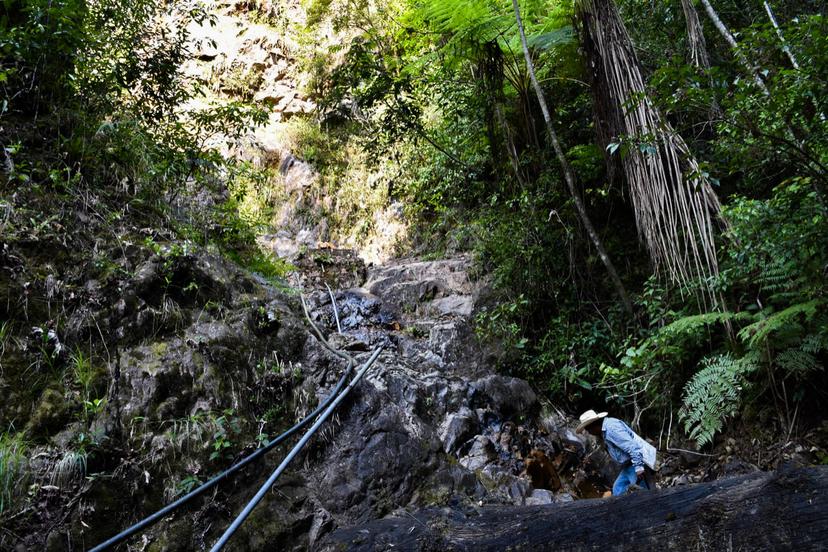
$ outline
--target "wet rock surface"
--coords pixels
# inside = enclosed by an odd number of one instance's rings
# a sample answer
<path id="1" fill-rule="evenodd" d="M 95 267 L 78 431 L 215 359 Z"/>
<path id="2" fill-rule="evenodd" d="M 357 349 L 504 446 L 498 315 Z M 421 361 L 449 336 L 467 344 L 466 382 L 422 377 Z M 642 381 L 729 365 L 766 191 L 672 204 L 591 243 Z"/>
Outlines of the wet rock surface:
<path id="1" fill-rule="evenodd" d="M 399 259 L 383 267 L 367 264 L 351 250 L 328 247 L 297 247 L 291 286 L 277 285 L 240 268 L 213 250 L 176 239 L 159 220 L 154 229 L 123 222 L 96 234 L 86 229 L 89 218 L 79 205 L 73 242 L 19 237 L 0 248 L 0 315 L 27 322 L 15 326 L 3 352 L 0 385 L 5 394 L 0 422 L 23 428 L 31 441 L 26 486 L 30 508 L 15 516 L 0 537 L 0 547 L 59 550 L 98 543 L 225 469 L 306 415 L 329 394 L 347 365 L 308 331 L 298 291 L 307 298 L 308 314 L 332 346 L 362 362 L 378 347 L 384 348 L 376 365 L 273 488 L 231 542 L 231 550 L 315 549 L 375 520 L 408 518 L 432 508 L 451 513 L 436 520 L 444 526 L 457 512 L 513 512 L 509 508 L 548 507 L 603 495 L 618 471 L 594 439 L 574 434 L 574 420 L 542 405 L 526 381 L 496 373 L 499 350 L 476 339 L 473 317 L 493 301 L 487 280 L 477 276 L 468 255 L 439 260 Z M 150 551 L 209 548 L 287 451 L 281 447 L 131 542 Z M 751 474 L 783 459 L 817 462 L 821 448 L 791 443 L 768 449 L 730 439 L 714 454 L 686 449 L 662 456 L 661 485 L 683 487 L 733 474 Z M 75 259 L 73 251 L 97 251 Z M 111 233 L 119 243 L 100 241 Z"/>
<path id="2" fill-rule="evenodd" d="M 265 543 L 298 549 L 312 545 L 334 529 L 375 519 L 417 505 L 478 502 L 519 504 L 546 499 L 533 492 L 531 480 L 523 472 L 522 456 L 534 445 L 533 435 L 542 429 L 520 425 L 525 414 L 537 411 L 537 398 L 523 381 L 491 374 L 491 365 L 466 366 L 455 362 L 454 351 L 480 349 L 471 331 L 448 334 L 435 346 L 433 333 L 409 331 L 410 323 L 469 328 L 469 317 L 442 313 L 432 318 L 410 316 L 400 295 L 392 293 L 390 301 L 363 286 L 329 290 L 331 274 L 325 267 L 304 279 L 313 288 L 308 295 L 309 314 L 334 346 L 363 360 L 377 346 L 385 347 L 376 365 L 322 434 L 309 445 L 306 462 L 275 487 L 278 497 L 268 497 L 253 518 L 241 528 L 236 546 L 260 549 Z M 296 302 L 258 294 L 253 314 L 242 315 L 229 308 L 220 318 L 207 314 L 196 318 L 177 335 L 156 339 L 152 344 L 136 346 L 121 353 L 120 413 L 123 425 L 135 418 L 159 421 L 230 407 L 215 400 L 262 384 L 252 363 L 244 360 L 258 341 L 253 336 L 264 326 L 261 340 L 286 344 L 277 353 L 301 366 L 302 380 L 292 392 L 310 406 L 326 394 L 344 368 L 344 362 L 307 334 L 297 337 Z M 416 270 L 394 267 L 392 289 L 426 287 L 415 280 L 423 276 L 431 286 L 447 263 L 428 265 L 416 261 Z M 210 536 L 206 519 L 222 527 L 240 506 L 244 493 L 224 498 L 230 506 L 222 513 L 201 512 L 192 527 L 206 539 Z M 442 293 L 460 293 L 473 298 L 476 285 L 458 274 L 460 263 L 452 263 L 441 290 L 426 300 L 439 300 Z M 150 534 L 165 546 L 183 545 L 194 533 L 176 521 Z M 150 438 L 146 429 L 143 437 L 160 462 L 171 443 L 165 434 Z M 361 265 L 354 260 L 355 267 L 343 262 L 338 274 L 357 272 Z M 227 377 L 228 366 L 246 366 Z M 235 404 L 240 410 L 255 410 L 255 405 Z M 263 511 L 279 519 L 267 521 Z M 228 297 L 234 297 L 235 287 L 230 286 Z M 302 400 L 297 401 L 297 412 L 303 409 Z"/>
<path id="3" fill-rule="evenodd" d="M 233 463 L 311 409 L 329 393 L 347 365 L 309 333 L 297 294 L 282 290 L 205 249 L 155 236 L 153 248 L 126 247 L 105 274 L 84 268 L 41 289 L 65 308 L 66 320 L 59 328 L 41 327 L 30 338 L 53 362 L 68 363 L 74 349 L 68 345 L 102 338 L 112 345 L 94 363 L 87 389 L 75 385 L 75 396 L 44 389 L 27 412 L 23 395 L 4 414 L 27 421 L 31 434 L 38 436 L 32 466 L 36 498 L 44 504 L 43 515 L 18 518 L 24 547 L 57 550 L 65 542 L 98 543 Z M 295 284 L 304 288 L 310 316 L 333 346 L 363 362 L 376 347 L 384 347 L 375 367 L 279 482 L 234 539 L 235 549 L 307 549 L 336 529 L 380 518 L 406 508 L 451 504 L 518 504 L 550 498 L 536 491 L 523 463 L 530 451 L 541 447 L 551 458 L 566 447 L 537 422 L 538 398 L 524 381 L 494 374 L 495 352 L 480 345 L 470 322 L 480 297 L 485 297 L 487 282 L 472 278 L 469 258 L 434 261 L 407 260 L 384 267 L 368 267 L 350 251 L 322 249 L 305 252 Z M 276 452 L 221 486 L 214 499 L 199 501 L 144 533 L 145 542 L 160 550 L 208 547 L 261 482 L 281 453 Z M 83 456 L 77 456 L 79 434 L 83 439 Z"/>
<path id="4" fill-rule="evenodd" d="M 473 307 L 486 283 L 471 279 L 469 259 L 460 258 L 449 261 L 424 262 L 415 260 L 388 267 L 369 268 L 364 286 L 328 291 L 325 275 L 306 277 L 305 281 L 318 288 L 307 295 L 310 316 L 339 350 L 365 355 L 379 345 L 385 346 L 377 364 L 348 406 L 340 412 L 338 425 L 315 443 L 309 454 L 311 462 L 301 473 L 307 483 L 307 500 L 302 505 L 313 513 L 315 531 L 309 545 L 334 529 L 391 514 L 402 509 L 434 504 L 531 504 L 567 500 L 555 471 L 556 484 L 542 483 L 551 489 L 535 489 L 525 466 L 531 452 L 543 449 L 550 458 L 568 454 L 578 459 L 587 448 L 572 432 L 552 435 L 538 419 L 539 407 L 537 396 L 524 380 L 494 374 L 494 366 L 471 330 L 470 313 L 447 313 L 431 307 L 445 297 L 459 297 Z M 314 339 L 307 340 L 302 360 L 312 381 L 338 363 Z M 446 326 L 456 331 L 437 334 Z M 570 493 L 578 494 L 578 488 L 566 487 Z"/>

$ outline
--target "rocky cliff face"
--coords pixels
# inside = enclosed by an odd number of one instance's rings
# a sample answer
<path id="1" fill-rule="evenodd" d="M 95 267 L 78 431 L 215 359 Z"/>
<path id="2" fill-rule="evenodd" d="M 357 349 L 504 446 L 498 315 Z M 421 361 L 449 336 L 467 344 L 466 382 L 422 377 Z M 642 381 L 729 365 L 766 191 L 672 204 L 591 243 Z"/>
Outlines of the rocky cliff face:
<path id="1" fill-rule="evenodd" d="M 394 256 L 396 245 L 404 239 L 407 226 L 400 203 L 387 201 L 387 194 L 378 190 L 387 186 L 381 179 L 382 168 L 371 167 L 353 151 L 343 152 L 338 162 L 345 165 L 334 170 L 336 183 L 325 182 L 310 158 L 318 146 L 302 144 L 305 131 L 313 134 L 317 124 L 329 117 L 317 108 L 309 76 L 302 68 L 302 55 L 319 42 L 334 43 L 338 33 L 329 28 L 316 31 L 317 37 L 302 29 L 307 16 L 299 2 L 284 2 L 277 5 L 267 2 L 242 3 L 217 0 L 205 4 L 212 18 L 188 28 L 192 46 L 192 56 L 184 65 L 185 74 L 204 91 L 205 95 L 190 106 L 194 110 L 240 102 L 266 110 L 266 119 L 263 124 L 234 136 L 219 132 L 205 139 L 206 145 L 216 147 L 226 157 L 247 163 L 259 170 L 269 171 L 270 179 L 263 207 L 274 210 L 269 230 L 259 237 L 260 244 L 282 257 L 294 260 L 300 251 L 328 244 L 354 249 L 367 262 L 385 262 Z M 356 173 L 351 183 L 343 183 L 343 173 L 350 170 Z M 353 210 L 360 210 L 367 201 L 372 206 L 355 216 Z"/>
<path id="2" fill-rule="evenodd" d="M 26 505 L 6 515 L 0 545 L 4 549 L 78 549 L 97 544 L 240 459 L 305 415 L 329 393 L 347 365 L 312 336 L 297 298 L 300 291 L 308 297 L 309 315 L 333 346 L 363 361 L 377 346 L 384 346 L 377 364 L 273 488 L 230 543 L 235 550 L 294 549 L 346 546 L 366 530 L 372 532 L 365 546 L 389 539 L 410 528 L 401 519 L 428 526 L 416 538 L 437 539 L 441 525 L 483 507 L 487 517 L 502 511 L 519 519 L 534 512 L 513 507 L 562 503 L 601 495 L 615 474 L 602 451 L 572 432 L 573 420 L 546 408 L 525 381 L 496 373 L 497 349 L 474 336 L 473 317 L 492 300 L 486 280 L 475 277 L 469 257 L 429 261 L 411 259 L 367 267 L 352 250 L 312 249 L 298 255 L 292 288 L 276 286 L 207 249 L 178 240 L 164 232 L 164 223 L 133 212 L 111 226 L 92 218 L 92 204 L 77 202 L 45 237 L 12 231 L 3 244 L 0 292 L 3 318 L 15 322 L 2 350 L 3 424 L 23 429 L 30 445 L 16 503 Z M 131 541 L 145 550 L 188 550 L 211 545 L 287 451 L 282 447 Z M 685 482 L 756 469 L 750 463 L 729 461 L 722 469 L 681 475 Z M 35 205 L 20 195 L 6 223 L 17 229 Z M 663 476 L 676 469 L 666 461 Z"/>
<path id="3" fill-rule="evenodd" d="M 29 496 L 15 498 L 30 505 L 8 520 L 2 547 L 57 550 L 93 546 L 233 463 L 301 417 L 330 392 L 346 365 L 312 337 L 296 296 L 301 289 L 307 295 L 311 318 L 334 346 L 362 360 L 377 346 L 385 346 L 377 364 L 232 540 L 235 549 L 307 548 L 334 529 L 368 521 L 410 507 L 449 504 L 525 504 L 569 500 L 588 491 L 571 471 L 586 449 L 559 418 L 540 419 L 538 398 L 525 381 L 494 373 L 497 350 L 480 344 L 472 329 L 472 316 L 491 297 L 485 280 L 473 278 L 469 257 L 432 261 L 407 260 L 368 268 L 351 250 L 309 250 L 298 258 L 293 288 L 279 288 L 204 248 L 165 237 L 161 220 L 152 232 L 128 215 L 112 227 L 89 221 L 90 207 L 80 204 L 62 222 L 67 231 L 60 240 L 41 239 L 36 247 L 24 236 L 11 235 L 4 245 L 0 287 L 5 298 L 3 316 L 15 322 L 15 338 L 4 348 L 2 384 L 7 391 L 2 423 L 24 428 L 31 444 L 26 469 Z M 205 498 L 166 519 L 136 540 L 155 550 L 184 550 L 210 545 L 285 452 L 276 450 Z M 532 458 L 554 463 L 555 478 L 525 469 Z M 85 247 L 97 238 L 98 249 Z"/>
<path id="4" fill-rule="evenodd" d="M 291 260 L 298 267 L 280 287 L 227 261 L 216 249 L 179 238 L 174 226 L 224 199 L 193 188 L 171 196 L 172 214 L 157 213 L 144 202 L 95 195 L 51 196 L 21 187 L 3 203 L 0 283 L 2 424 L 16 429 L 28 445 L 2 491 L 4 501 L 21 507 L 5 510 L 0 548 L 59 550 L 90 547 L 209 478 L 282 431 L 329 394 L 346 365 L 311 336 L 297 298 L 300 291 L 308 296 L 311 317 L 335 346 L 363 360 L 374 347 L 384 345 L 378 364 L 233 539 L 236 549 L 306 548 L 334 529 L 377 518 L 409 506 L 481 501 L 499 503 L 549 502 L 578 490 L 523 474 L 527 455 L 536 450 L 549 459 L 583 454 L 583 443 L 538 423 L 539 401 L 526 382 L 494 373 L 498 350 L 480 345 L 471 323 L 479 307 L 492 301 L 485 281 L 473 277 L 468 257 L 431 261 L 408 260 L 367 267 L 360 256 L 377 259 L 382 255 L 318 245 L 327 238 L 324 219 L 311 225 L 297 213 L 324 208 L 325 200 L 308 192 L 317 176 L 312 166 L 281 147 L 278 124 L 312 108 L 293 69 L 292 45 L 264 25 L 252 22 L 236 4 L 218 3 L 214 25 L 192 30 L 198 46 L 186 69 L 221 101 L 241 97 L 274 105 L 269 124 L 235 141 L 219 136 L 225 154 L 278 170 L 288 199 L 273 231 L 260 237 L 260 244 Z M 211 544 L 284 451 L 275 451 L 206 498 L 167 519 L 134 541 L 151 550 L 186 550 Z M 379 213 L 375 222 L 382 232 L 397 232 L 393 216 Z"/>
<path id="5" fill-rule="evenodd" d="M 443 261 L 407 262 L 369 270 L 363 286 L 335 290 L 336 310 L 327 290 L 309 291 L 310 318 L 324 330 L 333 346 L 364 359 L 375 346 L 385 346 L 378 363 L 337 416 L 310 445 L 303 465 L 298 463 L 275 487 L 232 541 L 237 549 L 307 549 L 333 529 L 375 519 L 408 507 L 454 503 L 535 504 L 569 499 L 580 492 L 575 481 L 537 482 L 550 488 L 535 488 L 523 462 L 534 452 L 551 458 L 583 455 L 584 444 L 570 433 L 551 433 L 537 422 L 539 407 L 536 395 L 524 381 L 493 374 L 494 353 L 480 346 L 470 329 L 470 316 L 486 289 L 483 283 L 470 280 L 468 258 Z M 203 508 L 152 530 L 151 539 L 165 549 L 186 549 L 195 538 L 206 546 L 227 523 L 280 455 L 274 451 L 268 460 L 222 492 L 220 512 Z M 301 348 L 287 362 L 301 371 L 301 383 L 296 381 L 292 398 L 299 406 L 306 396 L 311 403 L 327 394 L 345 365 L 307 333 Z M 191 358 L 193 351 L 163 350 L 150 344 L 138 350 L 150 373 L 166 353 L 168 359 Z M 196 331 L 210 337 L 189 346 L 216 348 L 227 331 L 203 332 L 214 323 L 204 320 Z M 172 361 L 169 371 L 128 380 L 129 394 L 142 396 L 148 380 L 178 370 Z M 193 387 L 191 405 L 209 400 L 209 388 Z M 280 310 L 280 327 L 297 328 L 296 315 Z M 270 336 L 277 341 L 292 335 L 283 329 Z M 341 267 L 340 273 L 353 274 L 354 267 Z M 228 358 L 225 370 L 239 360 Z"/>

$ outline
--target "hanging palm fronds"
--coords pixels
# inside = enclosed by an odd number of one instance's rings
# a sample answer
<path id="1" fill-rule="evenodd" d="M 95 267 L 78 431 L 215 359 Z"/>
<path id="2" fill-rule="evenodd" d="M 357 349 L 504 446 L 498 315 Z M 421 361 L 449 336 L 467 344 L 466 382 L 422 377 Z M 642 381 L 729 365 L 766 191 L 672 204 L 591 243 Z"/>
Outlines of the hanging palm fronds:
<path id="1" fill-rule="evenodd" d="M 582 28 L 582 37 L 592 75 L 598 136 L 611 152 L 620 149 L 623 168 L 629 184 L 638 230 L 653 260 L 656 270 L 663 270 L 674 283 L 686 284 L 699 279 L 710 284 L 719 271 L 714 240 L 714 217 L 720 213 L 720 204 L 707 179 L 683 140 L 662 117 L 647 95 L 639 64 L 631 40 L 612 0 L 580 0 L 578 7 Z M 708 291 L 705 295 L 716 303 L 714 292 Z"/>
<path id="2" fill-rule="evenodd" d="M 694 5 L 693 0 L 681 0 L 682 8 L 684 13 L 686 26 L 688 54 L 687 57 L 690 64 L 696 68 L 707 74 L 708 80 L 712 89 L 714 85 L 706 43 L 699 17 Z M 709 119 L 712 121 L 722 118 L 722 111 L 714 97 L 710 103 Z"/>
<path id="3" fill-rule="evenodd" d="M 693 4 L 693 0 L 681 0 L 682 7 L 685 15 L 688 45 L 688 61 L 695 67 L 703 69 L 710 69 L 710 64 L 706 44 L 698 14 Z"/>

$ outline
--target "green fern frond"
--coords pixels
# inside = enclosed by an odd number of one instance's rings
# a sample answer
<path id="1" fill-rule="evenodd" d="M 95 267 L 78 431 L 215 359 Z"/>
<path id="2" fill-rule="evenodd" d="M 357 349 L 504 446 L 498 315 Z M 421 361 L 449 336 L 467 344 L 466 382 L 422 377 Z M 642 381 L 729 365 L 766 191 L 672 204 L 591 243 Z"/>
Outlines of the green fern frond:
<path id="1" fill-rule="evenodd" d="M 760 292 L 770 303 L 794 303 L 802 300 L 802 290 L 808 286 L 798 264 L 792 259 L 784 257 L 776 257 L 766 262 L 761 256 L 757 258 L 758 267 L 755 282 L 759 287 Z"/>
<path id="2" fill-rule="evenodd" d="M 505 52 L 520 52 L 520 46 L 511 1 L 497 0 L 426 0 L 421 8 L 424 17 L 439 31 L 453 35 L 454 40 L 474 42 L 478 44 L 495 41 L 500 45 Z M 571 15 L 571 6 L 566 3 L 551 4 L 535 0 L 522 3 L 527 40 L 532 48 L 545 50 L 574 41 L 574 33 L 568 22 Z"/>
<path id="3" fill-rule="evenodd" d="M 542 50 L 547 50 L 551 48 L 569 43 L 574 39 L 574 31 L 572 26 L 566 26 L 561 28 L 535 35 L 527 39 L 528 43 L 531 48 Z"/>
<path id="4" fill-rule="evenodd" d="M 764 264 L 756 278 L 755 282 L 759 285 L 761 291 L 766 294 L 772 292 L 784 289 L 790 289 L 791 285 L 791 274 L 787 263 L 774 262 L 769 264 Z"/>
<path id="5" fill-rule="evenodd" d="M 705 326 L 716 323 L 728 318 L 729 313 L 713 312 L 695 315 L 682 317 L 662 328 L 659 333 L 663 335 L 671 335 L 673 336 L 692 332 Z"/>
<path id="6" fill-rule="evenodd" d="M 805 351 L 801 347 L 787 349 L 777 355 L 775 361 L 778 367 L 790 374 L 800 376 L 823 369 L 821 362 L 812 354 Z"/>
<path id="7" fill-rule="evenodd" d="M 744 320 L 753 317 L 749 313 L 715 312 L 709 312 L 680 318 L 659 330 L 659 336 L 663 338 L 674 338 L 685 335 L 693 334 L 705 327 L 714 324 L 734 320 Z"/>
<path id="8" fill-rule="evenodd" d="M 800 377 L 806 376 L 815 371 L 823 370 L 824 366 L 818 355 L 828 350 L 828 330 L 824 320 L 817 320 L 816 327 L 821 328 L 820 332 L 807 334 L 797 346 L 789 347 L 778 354 L 775 359 L 775 364 L 789 375 Z"/>
<path id="9" fill-rule="evenodd" d="M 807 321 L 811 320 L 818 311 L 820 307 L 824 305 L 824 300 L 815 299 L 810 301 L 793 305 L 745 327 L 738 334 L 740 339 L 754 349 L 767 342 L 769 338 L 775 334 L 798 332 L 802 333 L 803 329 L 800 323 L 800 315 Z"/>
<path id="10" fill-rule="evenodd" d="M 819 333 L 810 334 L 804 338 L 800 347 L 802 351 L 815 355 L 828 350 L 828 324 L 823 324 L 820 326 L 824 329 Z"/>
<path id="11" fill-rule="evenodd" d="M 498 39 L 500 35 L 508 29 L 511 22 L 508 12 L 495 3 L 484 0 L 427 0 L 422 7 L 424 17 L 431 22 L 435 29 L 441 32 L 448 33 L 464 38 L 473 37 L 475 42 L 483 43 Z"/>
<path id="12" fill-rule="evenodd" d="M 678 415 L 684 423 L 685 431 L 701 446 L 710 443 L 723 426 L 724 420 L 735 413 L 740 406 L 743 392 L 747 383 L 746 376 L 757 368 L 755 357 L 751 355 L 736 359 L 730 353 L 707 358 L 701 362 L 702 369 L 696 373 L 686 385 L 684 390 L 683 405 Z"/>

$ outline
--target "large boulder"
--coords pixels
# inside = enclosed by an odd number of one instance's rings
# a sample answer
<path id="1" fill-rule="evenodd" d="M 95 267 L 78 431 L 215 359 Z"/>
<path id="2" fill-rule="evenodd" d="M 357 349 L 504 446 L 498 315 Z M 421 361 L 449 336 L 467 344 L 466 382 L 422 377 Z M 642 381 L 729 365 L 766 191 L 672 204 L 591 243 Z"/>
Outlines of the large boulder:
<path id="1" fill-rule="evenodd" d="M 517 417 L 530 417 L 536 414 L 539 408 L 538 397 L 525 380 L 507 376 L 495 375 L 490 375 L 473 382 L 469 388 L 470 400 L 473 407 L 486 407 L 506 418 Z"/>
<path id="2" fill-rule="evenodd" d="M 497 458 L 493 443 L 486 437 L 482 435 L 478 435 L 474 440 L 467 455 L 463 457 L 459 460 L 460 464 L 466 468 L 472 471 L 480 470 Z"/>
<path id="3" fill-rule="evenodd" d="M 339 430 L 328 447 L 321 452 L 325 459 L 311 475 L 319 503 L 341 523 L 375 518 L 384 515 L 398 506 L 407 504 L 418 486 L 436 467 L 436 454 L 440 447 L 439 441 L 429 427 L 411 416 L 406 407 L 389 404 L 385 393 L 376 390 L 370 384 L 364 384 L 349 411 L 340 413 L 341 418 L 348 420 Z"/>

